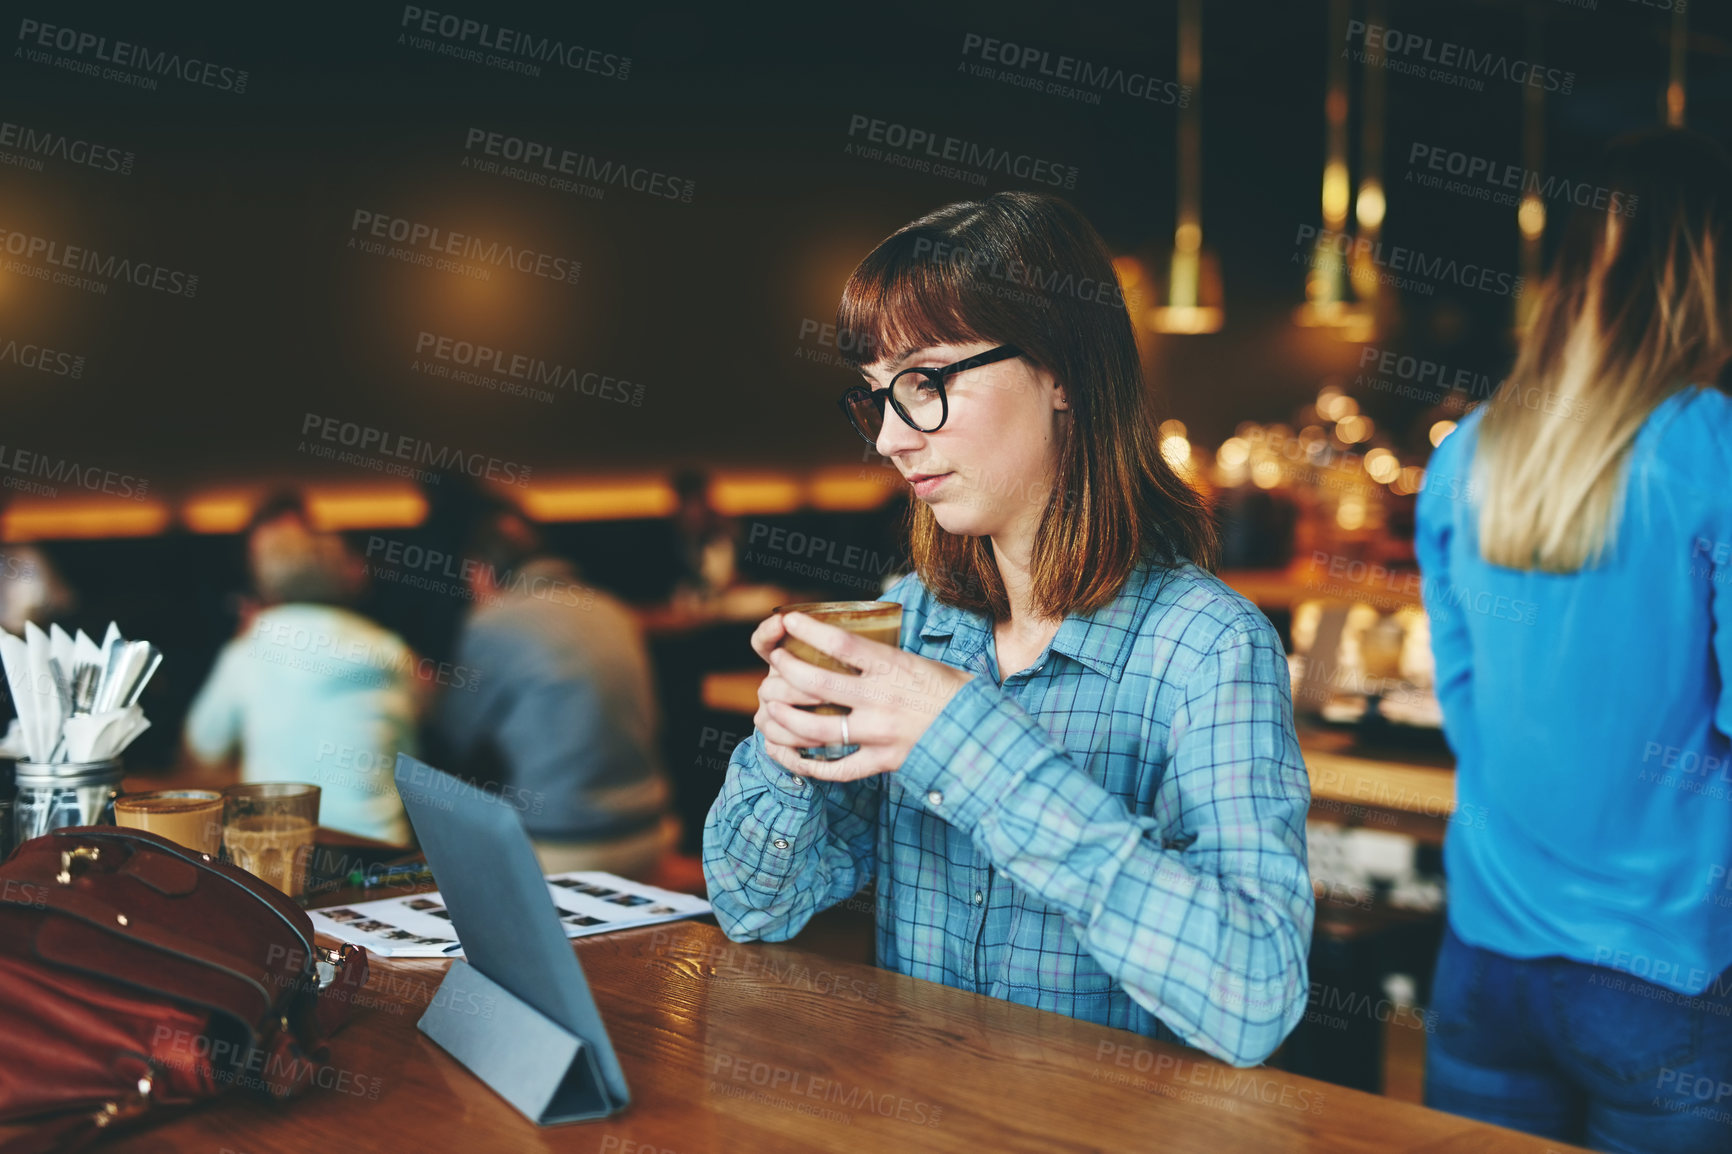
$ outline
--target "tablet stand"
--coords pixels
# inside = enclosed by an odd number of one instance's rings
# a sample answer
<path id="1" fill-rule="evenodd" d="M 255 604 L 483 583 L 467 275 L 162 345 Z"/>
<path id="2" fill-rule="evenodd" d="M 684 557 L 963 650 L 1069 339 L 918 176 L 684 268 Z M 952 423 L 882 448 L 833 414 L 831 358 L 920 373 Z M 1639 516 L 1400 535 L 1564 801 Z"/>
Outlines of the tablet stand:
<path id="1" fill-rule="evenodd" d="M 530 1120 L 541 1126 L 601 1117 L 623 1108 L 624 1102 L 613 1102 L 597 1067 L 593 1047 L 493 981 L 462 959 L 455 960 L 417 1027 Z"/>

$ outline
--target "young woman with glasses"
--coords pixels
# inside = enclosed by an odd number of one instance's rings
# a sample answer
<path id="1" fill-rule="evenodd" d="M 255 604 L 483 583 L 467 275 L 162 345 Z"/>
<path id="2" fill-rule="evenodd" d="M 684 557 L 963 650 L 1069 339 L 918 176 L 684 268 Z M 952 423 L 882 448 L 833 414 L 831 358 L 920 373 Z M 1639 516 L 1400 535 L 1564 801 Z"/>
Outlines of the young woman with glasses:
<path id="1" fill-rule="evenodd" d="M 1087 221 L 1059 198 L 1017 192 L 946 206 L 898 230 L 865 258 L 846 283 L 837 321 L 864 381 L 841 399 L 851 423 L 912 485 L 909 533 L 915 570 L 884 595 L 903 606 L 901 648 L 876 643 L 794 613 L 764 621 L 752 643 L 769 665 L 751 738 L 738 746 L 705 828 L 705 873 L 719 923 L 735 939 L 786 940 L 818 912 L 876 881 L 878 964 L 907 974 L 1200 1048 L 1237 1065 L 1261 1063 L 1303 1015 L 1314 901 L 1303 843 L 1309 784 L 1294 733 L 1284 651 L 1269 620 L 1210 573 L 1216 538 L 1203 502 L 1162 457 L 1153 406 L 1108 251 Z M 866 672 L 858 677 L 828 673 L 776 647 L 787 634 Z M 809 760 L 798 748 L 857 745 L 840 761 Z M 802 710 L 821 701 L 850 707 L 845 717 Z"/>
<path id="2" fill-rule="evenodd" d="M 1457 804 L 1484 819 L 1452 825 L 1445 846 L 1450 915 L 1430 999 L 1438 1026 L 1428 1038 L 1425 1100 L 1430 1106 L 1600 1150 L 1732 1151 L 1732 799 L 1732 398 L 1723 386 L 1732 351 L 1732 159 L 1711 139 L 1674 129 L 1615 143 L 1599 186 L 1611 192 L 1572 218 L 1507 381 L 1437 447 L 1417 507 L 1417 539 L 1445 730 L 1457 759 Z"/>

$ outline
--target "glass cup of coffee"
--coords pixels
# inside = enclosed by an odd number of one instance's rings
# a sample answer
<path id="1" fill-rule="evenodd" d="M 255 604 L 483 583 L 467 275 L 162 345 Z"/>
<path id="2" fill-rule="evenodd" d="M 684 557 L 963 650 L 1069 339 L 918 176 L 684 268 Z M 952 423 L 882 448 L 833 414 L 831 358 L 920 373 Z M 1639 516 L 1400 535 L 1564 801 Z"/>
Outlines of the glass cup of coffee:
<path id="1" fill-rule="evenodd" d="M 224 796 L 216 790 L 163 790 L 121 795 L 114 800 L 114 819 L 116 825 L 154 833 L 193 851 L 214 856 L 221 851 L 224 823 Z"/>
<path id="2" fill-rule="evenodd" d="M 840 601 L 789 604 L 775 608 L 774 614 L 798 612 L 823 623 L 841 628 L 870 640 L 894 647 L 899 647 L 902 607 L 898 602 L 875 601 Z M 822 652 L 788 633 L 778 647 L 787 649 L 793 656 L 823 669 L 859 676 L 862 671 Z M 859 747 L 854 744 L 843 745 L 838 744 L 796 750 L 803 758 L 822 761 L 837 760 L 855 752 Z M 797 708 L 824 715 L 846 715 L 852 711 L 847 707 L 828 703 Z"/>
<path id="3" fill-rule="evenodd" d="M 231 862 L 297 900 L 304 895 L 319 815 L 320 786 L 286 781 L 282 783 L 250 783 L 230 787 L 224 794 L 223 840 Z"/>

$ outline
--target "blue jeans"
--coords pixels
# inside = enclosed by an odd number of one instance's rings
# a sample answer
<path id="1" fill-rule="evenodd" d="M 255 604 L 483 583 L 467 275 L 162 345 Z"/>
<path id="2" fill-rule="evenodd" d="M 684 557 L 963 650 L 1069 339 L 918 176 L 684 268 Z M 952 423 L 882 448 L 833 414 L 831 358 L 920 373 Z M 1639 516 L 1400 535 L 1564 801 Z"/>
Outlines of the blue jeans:
<path id="1" fill-rule="evenodd" d="M 1517 959 L 1466 944 L 1446 929 L 1433 984 L 1435 1027 L 1427 1046 L 1424 1102 L 1435 1109 L 1603 1151 L 1678 1154 L 1732 1151 L 1732 969 L 1693 998 L 1622 972 L 1559 958 Z"/>

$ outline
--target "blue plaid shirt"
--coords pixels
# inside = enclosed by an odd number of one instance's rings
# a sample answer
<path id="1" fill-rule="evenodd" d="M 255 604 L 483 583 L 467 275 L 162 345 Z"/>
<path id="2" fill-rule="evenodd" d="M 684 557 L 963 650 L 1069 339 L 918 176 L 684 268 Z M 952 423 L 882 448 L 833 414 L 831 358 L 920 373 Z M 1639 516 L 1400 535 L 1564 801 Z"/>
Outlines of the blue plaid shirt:
<path id="1" fill-rule="evenodd" d="M 1293 728 L 1288 669 L 1276 631 L 1255 606 L 1188 561 L 1177 568 L 1139 566 L 1114 601 L 1090 615 L 1068 615 L 1036 663 L 998 683 L 992 630 L 986 617 L 941 604 L 910 574 L 884 596 L 903 604 L 902 648 L 977 674 L 945 704 L 899 770 L 847 784 L 811 781 L 789 774 L 764 753 L 759 733 L 738 745 L 705 827 L 704 865 L 711 901 L 722 929 L 733 939 L 786 940 L 814 915 L 877 880 L 877 963 L 900 973 L 1147 1035 L 1182 1041 L 1238 1066 L 1259 1063 L 1273 1051 L 1304 1013 L 1314 902 L 1303 837 L 1310 787 Z"/>

